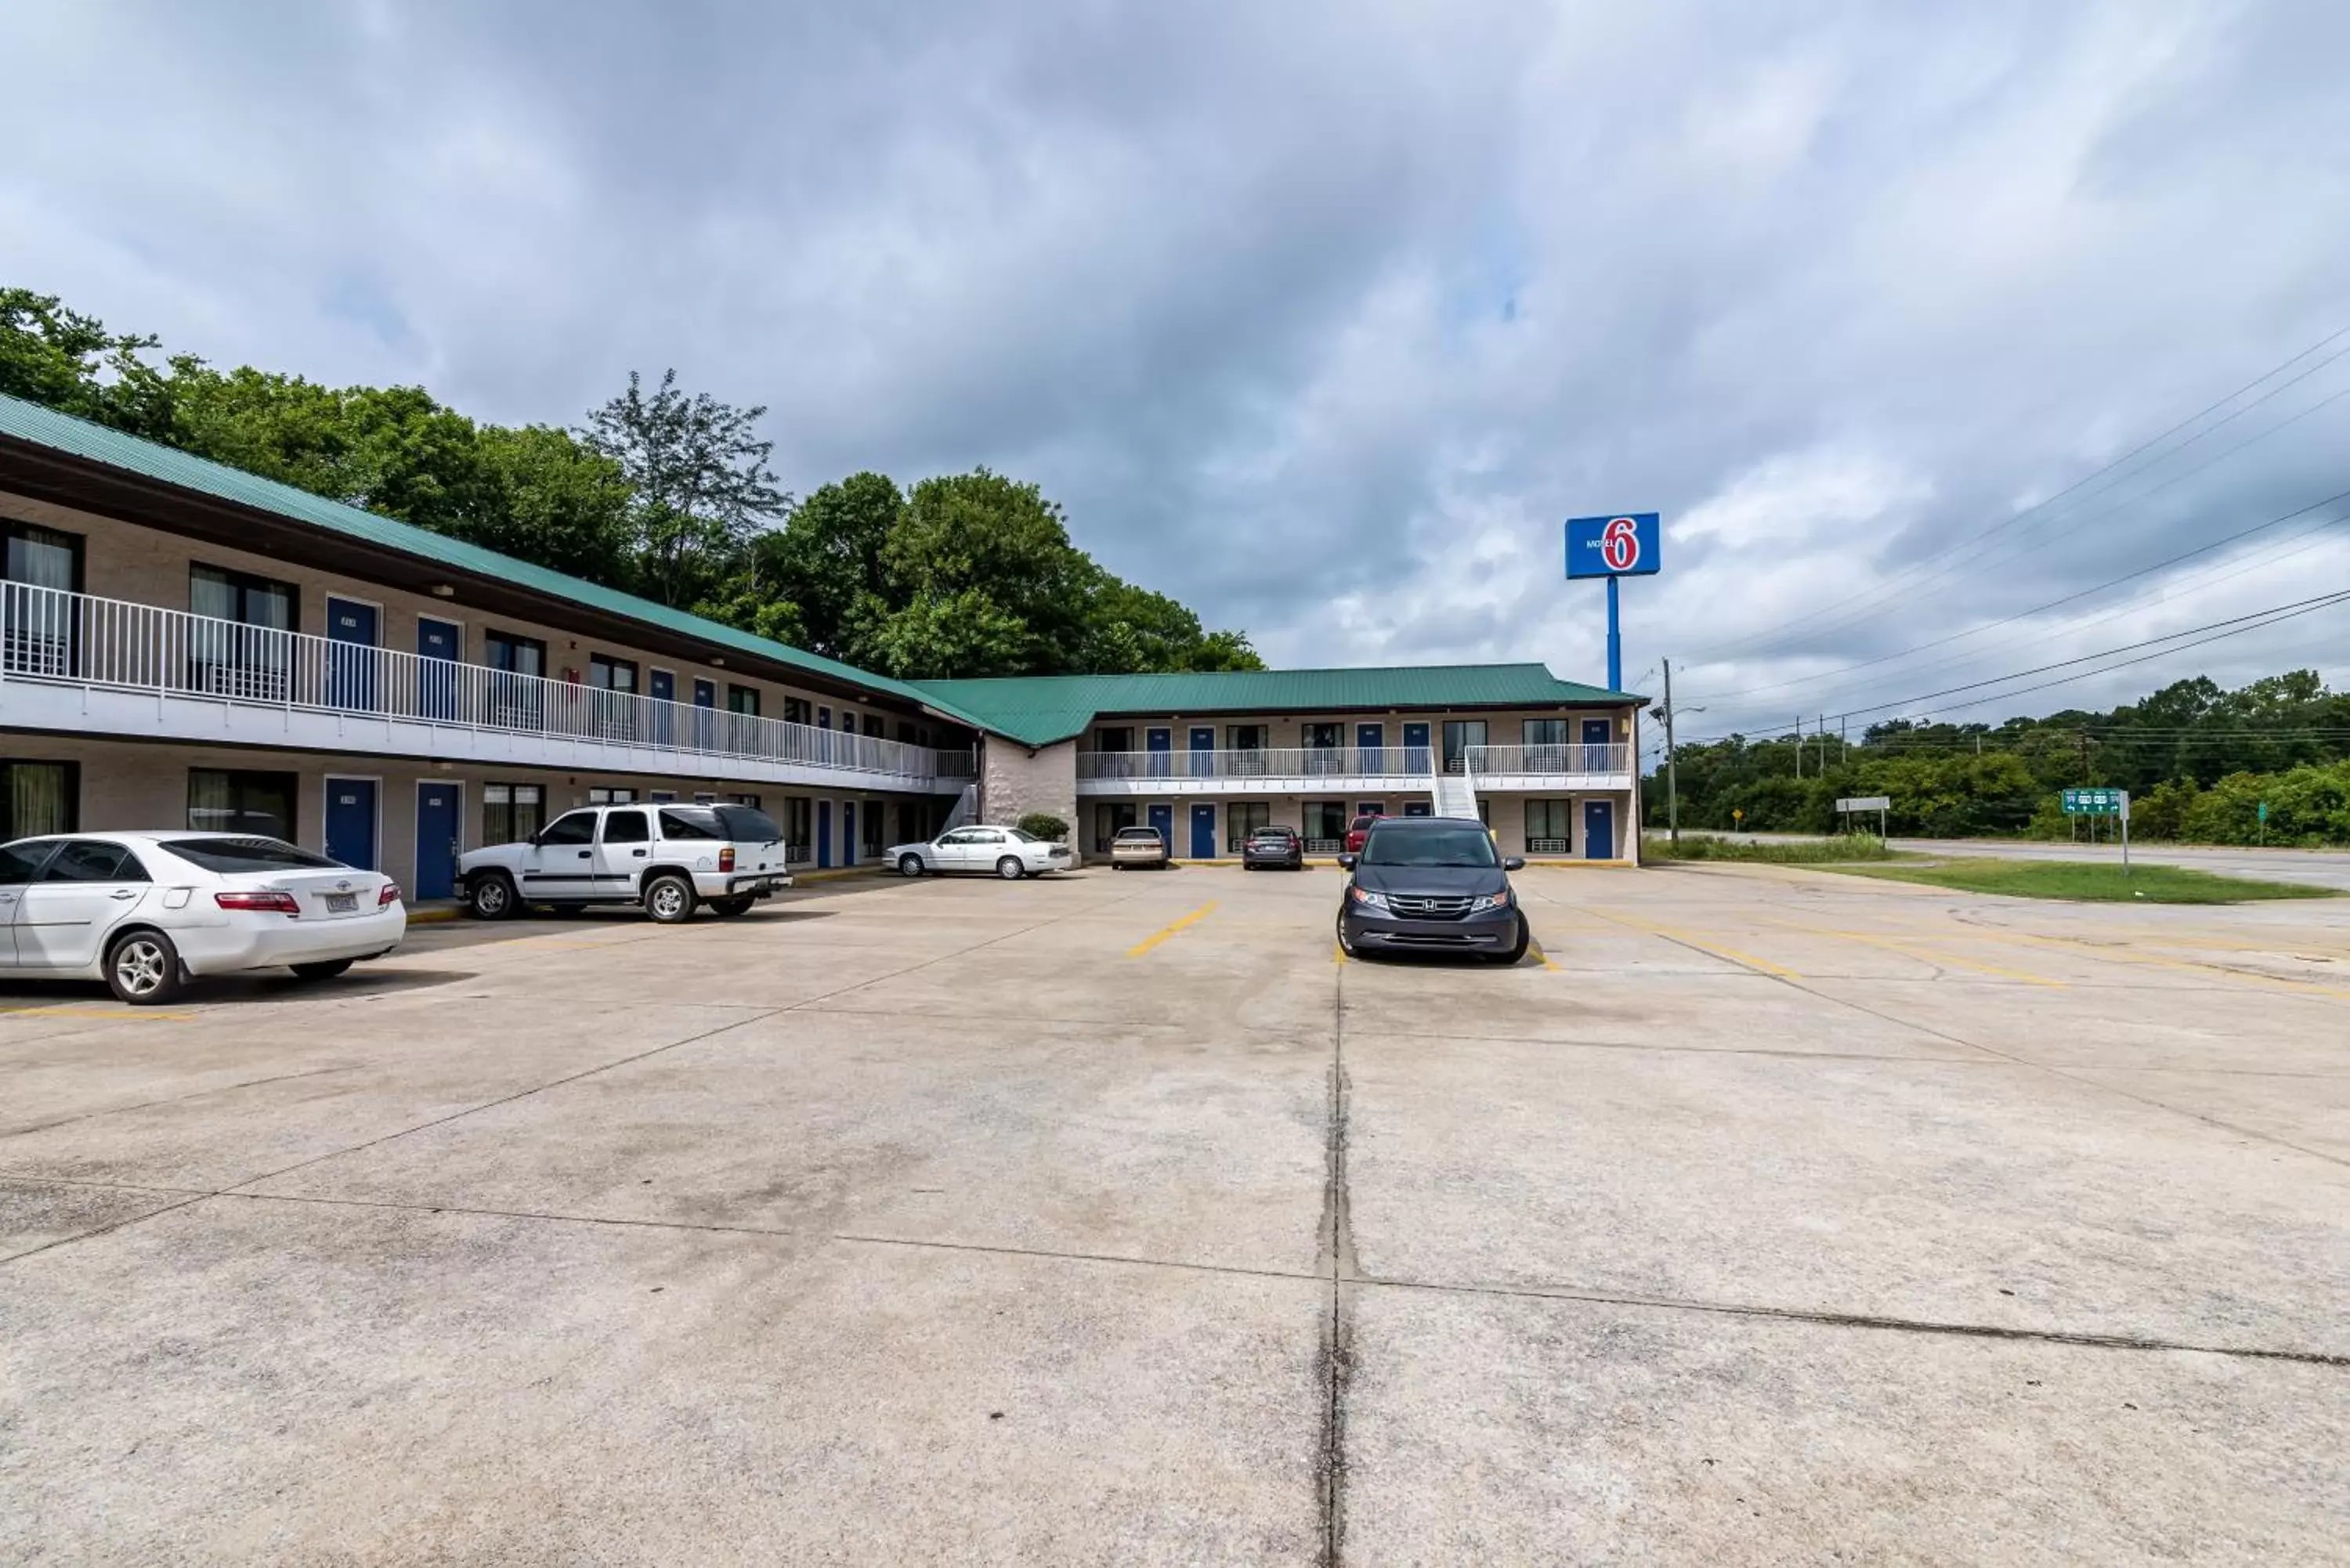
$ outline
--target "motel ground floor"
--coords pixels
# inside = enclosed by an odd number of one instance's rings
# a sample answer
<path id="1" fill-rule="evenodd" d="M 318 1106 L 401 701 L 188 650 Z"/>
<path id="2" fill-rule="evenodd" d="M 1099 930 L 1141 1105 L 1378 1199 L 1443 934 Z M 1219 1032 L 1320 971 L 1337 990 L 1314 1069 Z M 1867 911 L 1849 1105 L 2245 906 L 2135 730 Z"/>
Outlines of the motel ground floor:
<path id="1" fill-rule="evenodd" d="M 1189 794 L 1163 801 L 1133 796 L 1081 800 L 1076 834 L 1085 853 L 1100 856 L 1118 829 L 1137 825 L 1158 827 L 1178 858 L 1203 860 L 1237 857 L 1244 838 L 1260 827 L 1283 825 L 1298 830 L 1310 854 L 1337 854 L 1349 824 L 1357 815 L 1427 815 L 1437 811 L 1431 794 L 1423 790 L 1305 798 L 1294 794 L 1213 797 Z M 1477 795 L 1477 808 L 1504 856 L 1629 862 L 1635 858 L 1638 836 L 1637 800 L 1629 791 L 1538 793 L 1497 792 Z"/>
<path id="2" fill-rule="evenodd" d="M 60 832 L 185 828 L 255 832 L 289 839 L 354 866 L 389 872 L 420 899 L 452 897 L 456 857 L 468 849 L 525 837 L 567 809 L 613 802 L 727 801 L 760 806 L 785 829 L 792 863 L 815 869 L 875 862 L 888 845 L 931 836 L 944 822 L 956 796 L 839 787 L 803 787 L 711 777 L 655 776 L 182 743 L 136 743 L 17 731 L 0 732 L 0 790 L 7 807 L 6 838 Z"/>

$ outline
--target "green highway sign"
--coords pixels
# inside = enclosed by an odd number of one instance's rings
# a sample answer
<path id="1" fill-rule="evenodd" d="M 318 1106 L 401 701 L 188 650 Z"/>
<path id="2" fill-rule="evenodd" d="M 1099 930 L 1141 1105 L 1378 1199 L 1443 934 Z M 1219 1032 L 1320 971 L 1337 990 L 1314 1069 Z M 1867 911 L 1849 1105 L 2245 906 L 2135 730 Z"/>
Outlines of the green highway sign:
<path id="1" fill-rule="evenodd" d="M 2127 795 L 2126 791 L 2116 788 L 2070 788 L 2063 791 L 2063 810 L 2066 815 L 2120 815 L 2126 813 Z"/>

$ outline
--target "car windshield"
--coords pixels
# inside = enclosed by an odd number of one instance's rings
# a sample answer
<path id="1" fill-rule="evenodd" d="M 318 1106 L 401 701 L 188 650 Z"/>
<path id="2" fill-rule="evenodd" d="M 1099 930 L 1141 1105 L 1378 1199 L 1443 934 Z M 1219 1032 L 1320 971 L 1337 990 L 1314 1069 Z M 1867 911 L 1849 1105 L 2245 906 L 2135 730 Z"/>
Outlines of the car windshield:
<path id="1" fill-rule="evenodd" d="M 1491 867 L 1499 865 L 1492 839 L 1484 830 L 1465 824 L 1458 826 L 1379 827 L 1371 831 L 1362 856 L 1363 864 L 1374 866 L 1431 867 Z"/>
<path id="2" fill-rule="evenodd" d="M 161 847 L 181 859 L 219 874 L 290 869 L 341 868 L 341 863 L 270 837 L 238 837 L 161 841 Z"/>

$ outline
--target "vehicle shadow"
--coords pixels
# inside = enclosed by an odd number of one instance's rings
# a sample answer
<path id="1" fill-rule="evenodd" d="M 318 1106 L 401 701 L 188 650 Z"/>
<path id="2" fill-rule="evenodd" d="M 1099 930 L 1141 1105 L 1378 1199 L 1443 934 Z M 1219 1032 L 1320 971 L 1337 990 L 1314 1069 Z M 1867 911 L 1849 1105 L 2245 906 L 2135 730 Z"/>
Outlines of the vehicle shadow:
<path id="1" fill-rule="evenodd" d="M 356 971 L 325 981 L 302 981 L 289 974 L 258 971 L 193 981 L 164 1010 L 185 1005 L 219 1002 L 281 1002 L 294 999 L 348 1000 L 354 996 L 395 993 L 477 978 L 477 971 L 448 970 Z M 115 999 L 105 982 L 89 981 L 0 981 L 0 1015 L 92 1002 L 114 1004 Z"/>

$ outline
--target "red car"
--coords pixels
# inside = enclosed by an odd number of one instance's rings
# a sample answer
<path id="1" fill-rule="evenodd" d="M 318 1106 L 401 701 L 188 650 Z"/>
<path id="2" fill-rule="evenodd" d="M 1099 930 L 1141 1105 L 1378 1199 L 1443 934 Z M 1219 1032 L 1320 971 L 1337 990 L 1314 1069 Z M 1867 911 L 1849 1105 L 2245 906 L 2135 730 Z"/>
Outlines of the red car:
<path id="1" fill-rule="evenodd" d="M 1380 818 L 1378 814 L 1357 815 L 1351 823 L 1345 836 L 1345 847 L 1347 854 L 1358 854 L 1362 851 L 1369 830 Z"/>

